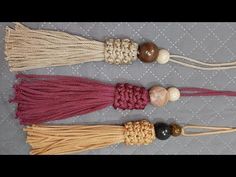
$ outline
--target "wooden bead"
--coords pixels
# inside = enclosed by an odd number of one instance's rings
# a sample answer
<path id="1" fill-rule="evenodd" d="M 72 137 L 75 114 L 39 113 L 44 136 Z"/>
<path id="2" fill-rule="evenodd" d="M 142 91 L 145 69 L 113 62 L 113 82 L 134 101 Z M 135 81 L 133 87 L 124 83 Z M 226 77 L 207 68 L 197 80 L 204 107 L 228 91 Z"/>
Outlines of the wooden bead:
<path id="1" fill-rule="evenodd" d="M 152 87 L 149 91 L 149 95 L 151 104 L 154 106 L 158 107 L 162 107 L 162 106 L 166 105 L 169 99 L 169 95 L 168 91 L 164 88 L 159 86 L 156 86 Z"/>
<path id="2" fill-rule="evenodd" d="M 143 62 L 147 62 L 147 63 L 155 61 L 158 55 L 158 48 L 155 44 L 150 42 L 145 42 L 147 43 L 144 43 L 140 45 L 139 44 L 138 53 L 138 58 Z"/>
<path id="3" fill-rule="evenodd" d="M 175 136 L 180 136 L 182 131 L 182 127 L 179 125 L 174 123 L 170 125 L 171 133 L 171 135 L 177 137 Z"/>

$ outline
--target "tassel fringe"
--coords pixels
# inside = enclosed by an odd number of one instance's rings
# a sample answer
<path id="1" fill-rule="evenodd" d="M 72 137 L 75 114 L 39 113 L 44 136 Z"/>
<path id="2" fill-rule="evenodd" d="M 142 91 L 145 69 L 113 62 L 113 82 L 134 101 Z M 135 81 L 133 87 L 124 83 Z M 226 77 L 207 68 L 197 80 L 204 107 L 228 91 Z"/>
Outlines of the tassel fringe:
<path id="1" fill-rule="evenodd" d="M 30 153 L 32 155 L 56 155 L 72 153 L 77 153 L 89 150 L 97 149 L 106 147 L 115 144 L 124 142 L 124 126 L 106 125 L 96 125 L 92 126 L 92 125 L 88 126 L 84 125 L 57 125 L 53 126 L 45 125 L 32 125 L 34 126 L 29 126 L 24 129 L 27 133 L 27 142 L 31 145 L 32 149 Z"/>
<path id="2" fill-rule="evenodd" d="M 71 65 L 94 61 L 100 61 L 104 60 L 104 43 L 102 42 L 87 39 L 76 35 L 72 35 L 64 32 L 48 30 L 32 30 L 23 25 L 19 23 L 15 23 L 15 28 L 6 27 L 5 44 L 5 54 L 11 71 L 21 71 L 45 67 L 58 66 Z"/>
<path id="3" fill-rule="evenodd" d="M 16 114 L 16 116 L 20 119 L 20 123 L 28 125 L 41 123 L 46 121 L 50 121 L 82 115 L 88 113 L 102 109 L 107 107 L 113 105 L 114 95 L 115 86 L 85 78 L 68 76 L 61 76 L 39 75 L 30 75 L 18 74 L 17 77 L 21 81 L 14 86 L 15 92 L 15 98 L 10 101 L 18 104 Z"/>

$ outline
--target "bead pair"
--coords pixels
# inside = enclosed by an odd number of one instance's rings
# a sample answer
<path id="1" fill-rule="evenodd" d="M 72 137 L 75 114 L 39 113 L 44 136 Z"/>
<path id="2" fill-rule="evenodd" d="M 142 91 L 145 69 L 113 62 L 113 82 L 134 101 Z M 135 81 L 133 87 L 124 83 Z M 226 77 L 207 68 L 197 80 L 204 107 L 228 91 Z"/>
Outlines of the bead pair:
<path id="1" fill-rule="evenodd" d="M 158 49 L 158 48 L 154 43 L 150 42 L 145 42 L 147 43 L 140 44 L 138 49 L 138 53 L 137 57 L 143 62 L 145 62 L 147 63 L 156 61 L 160 64 L 164 64 L 168 62 L 170 57 L 170 53 L 167 50 L 163 49 Z"/>

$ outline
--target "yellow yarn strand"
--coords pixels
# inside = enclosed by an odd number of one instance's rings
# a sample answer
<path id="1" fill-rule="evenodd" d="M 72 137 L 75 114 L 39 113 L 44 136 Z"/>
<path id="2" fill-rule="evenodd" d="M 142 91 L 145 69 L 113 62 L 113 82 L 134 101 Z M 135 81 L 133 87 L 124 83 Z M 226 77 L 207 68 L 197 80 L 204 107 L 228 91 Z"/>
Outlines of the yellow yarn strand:
<path id="1" fill-rule="evenodd" d="M 32 149 L 30 154 L 35 155 L 46 155 L 74 153 L 82 152 L 86 150 L 90 150 L 94 149 L 103 148 L 113 144 L 124 142 L 124 126 L 98 125 L 94 126 L 76 125 L 68 126 L 60 125 L 56 126 L 42 125 L 32 125 L 34 126 L 28 126 L 23 130 L 27 132 L 27 142 L 31 145 Z"/>

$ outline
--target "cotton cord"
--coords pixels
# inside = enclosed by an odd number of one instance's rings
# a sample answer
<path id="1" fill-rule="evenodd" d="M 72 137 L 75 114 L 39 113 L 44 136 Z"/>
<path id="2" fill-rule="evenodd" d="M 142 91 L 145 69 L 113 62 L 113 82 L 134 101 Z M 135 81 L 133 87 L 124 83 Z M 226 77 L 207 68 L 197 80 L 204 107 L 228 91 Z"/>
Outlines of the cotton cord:
<path id="1" fill-rule="evenodd" d="M 188 57 L 177 55 L 170 55 L 170 57 L 169 61 L 179 64 L 183 66 L 196 69 L 205 70 L 218 70 L 235 69 L 236 67 L 236 62 L 222 63 L 207 63 L 199 61 L 196 60 Z"/>

